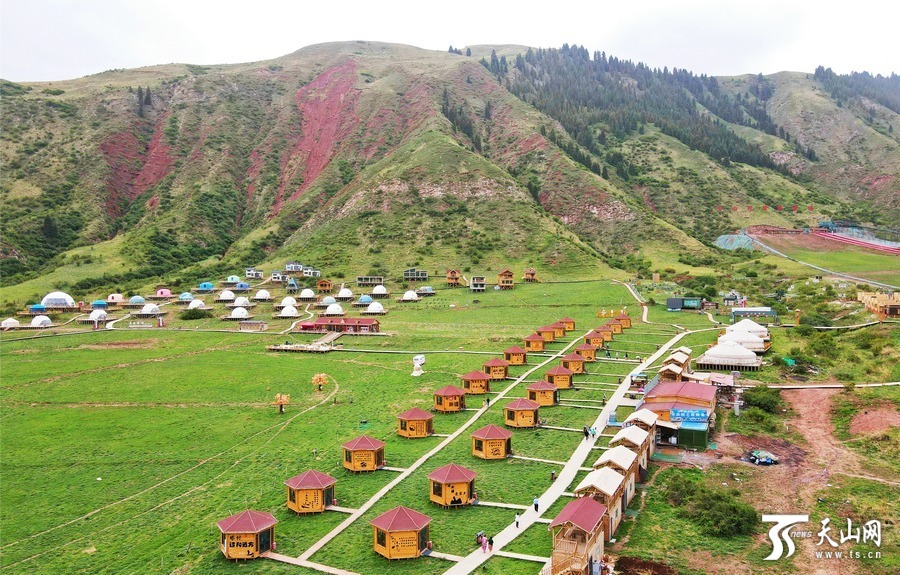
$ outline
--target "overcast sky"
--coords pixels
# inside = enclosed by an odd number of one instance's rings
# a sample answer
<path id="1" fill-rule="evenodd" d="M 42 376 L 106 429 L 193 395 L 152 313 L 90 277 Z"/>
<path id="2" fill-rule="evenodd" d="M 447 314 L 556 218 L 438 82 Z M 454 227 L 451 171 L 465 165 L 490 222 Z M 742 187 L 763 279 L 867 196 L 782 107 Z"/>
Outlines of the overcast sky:
<path id="1" fill-rule="evenodd" d="M 895 1 L 801 2 L 760 0 L 737 2 L 729 0 L 656 0 L 557 2 L 445 0 L 441 1 L 329 0 L 280 2 L 263 0 L 0 0 L 0 78 L 17 81 L 61 80 L 109 70 L 175 62 L 198 64 L 238 63 L 273 58 L 315 43 L 348 40 L 367 40 L 402 43 L 436 50 L 480 44 L 518 44 L 556 48 L 567 42 L 658 67 L 678 67 L 713 75 L 813 70 L 820 63 L 841 73 L 866 70 L 884 75 L 899 72 L 900 36 L 897 32 L 900 9 Z"/>

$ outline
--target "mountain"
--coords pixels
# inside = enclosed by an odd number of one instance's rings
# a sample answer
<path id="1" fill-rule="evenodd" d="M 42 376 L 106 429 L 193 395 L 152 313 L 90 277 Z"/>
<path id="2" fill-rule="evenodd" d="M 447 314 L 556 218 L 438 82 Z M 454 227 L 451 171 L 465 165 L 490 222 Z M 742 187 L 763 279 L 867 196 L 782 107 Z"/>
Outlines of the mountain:
<path id="1" fill-rule="evenodd" d="M 335 277 L 374 272 L 396 275 L 402 267 L 492 269 L 507 266 L 555 267 L 564 276 L 583 277 L 617 268 L 639 273 L 674 257 L 734 259 L 710 246 L 717 235 L 748 224 L 807 225 L 833 215 L 884 224 L 898 215 L 896 79 L 853 80 L 824 72 L 716 79 L 680 70 L 660 70 L 567 46 L 555 51 L 518 46 L 472 46 L 470 56 L 371 42 L 320 44 L 271 61 L 219 66 L 171 65 L 112 71 L 63 82 L 18 84 L 2 80 L 3 109 L 0 148 L 4 176 L 0 181 L 0 261 L 5 301 L 21 301 L 47 285 L 81 291 L 108 286 L 138 286 L 162 279 L 171 283 L 189 282 L 247 265 L 274 266 L 286 258 L 307 260 Z M 782 205 L 815 206 L 814 212 L 767 209 Z"/>

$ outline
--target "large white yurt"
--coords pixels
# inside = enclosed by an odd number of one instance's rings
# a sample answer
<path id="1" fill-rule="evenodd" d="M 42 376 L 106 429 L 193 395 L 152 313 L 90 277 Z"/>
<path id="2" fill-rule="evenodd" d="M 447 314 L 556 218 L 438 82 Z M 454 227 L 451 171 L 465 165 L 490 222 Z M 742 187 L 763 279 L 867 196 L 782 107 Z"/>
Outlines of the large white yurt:
<path id="1" fill-rule="evenodd" d="M 75 307 L 75 300 L 69 295 L 64 292 L 56 291 L 47 294 L 41 299 L 41 304 L 48 308 Z"/>
<path id="2" fill-rule="evenodd" d="M 726 333 L 734 331 L 745 331 L 757 336 L 765 340 L 769 340 L 770 336 L 769 332 L 767 328 L 748 318 L 745 318 L 730 326 L 726 327 Z"/>
<path id="3" fill-rule="evenodd" d="M 727 341 L 732 341 L 753 352 L 762 353 L 766 351 L 765 341 L 760 337 L 744 330 L 733 330 L 718 337 L 718 343 L 723 343 Z"/>
<path id="4" fill-rule="evenodd" d="M 744 369 L 757 370 L 761 364 L 761 359 L 752 351 L 743 347 L 735 341 L 725 341 L 710 348 L 696 360 L 696 366 L 709 369 L 735 369 L 739 370 Z"/>
<path id="5" fill-rule="evenodd" d="M 42 327 L 49 327 L 53 324 L 50 318 L 44 315 L 39 315 L 32 318 L 30 325 L 35 328 Z"/>

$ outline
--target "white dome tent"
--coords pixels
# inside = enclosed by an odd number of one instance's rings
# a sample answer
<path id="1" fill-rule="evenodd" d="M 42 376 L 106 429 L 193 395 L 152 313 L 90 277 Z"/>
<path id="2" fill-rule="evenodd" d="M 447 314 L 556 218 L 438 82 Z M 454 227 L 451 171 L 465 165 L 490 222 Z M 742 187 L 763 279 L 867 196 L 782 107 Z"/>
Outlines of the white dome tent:
<path id="1" fill-rule="evenodd" d="M 10 317 L 0 322 L 0 329 L 12 329 L 16 328 L 20 326 L 20 322 L 14 318 Z"/>
<path id="2" fill-rule="evenodd" d="M 33 328 L 44 328 L 52 326 L 52 322 L 49 317 L 43 315 L 39 315 L 32 318 L 30 325 Z"/>
<path id="3" fill-rule="evenodd" d="M 233 291 L 225 289 L 218 296 L 216 301 L 234 301 L 235 295 Z"/>
<path id="4" fill-rule="evenodd" d="M 106 301 L 109 303 L 114 303 L 119 304 L 124 303 L 124 296 L 119 293 L 108 294 Z"/>
<path id="5" fill-rule="evenodd" d="M 330 305 L 336 303 L 336 299 L 334 297 L 330 296 L 325 296 L 320 303 L 325 306 Z"/>
<path id="6" fill-rule="evenodd" d="M 730 370 L 734 369 L 743 370 L 758 370 L 761 364 L 761 359 L 752 351 L 743 347 L 734 341 L 726 341 L 714 346 L 708 350 L 696 360 L 697 366 L 706 369 L 723 369 Z"/>
<path id="7" fill-rule="evenodd" d="M 262 289 L 257 291 L 253 298 L 256 301 L 268 301 L 272 299 L 270 292 L 264 289 Z"/>
<path id="8" fill-rule="evenodd" d="M 339 290 L 339 291 L 335 299 L 339 301 L 348 301 L 353 299 L 354 295 L 352 291 L 348 288 L 344 287 Z"/>
<path id="9" fill-rule="evenodd" d="M 299 316 L 298 311 L 295 307 L 291 306 L 283 307 L 277 317 L 286 318 L 295 318 Z"/>
<path id="10" fill-rule="evenodd" d="M 413 290 L 409 290 L 404 293 L 400 301 L 406 302 L 417 301 L 420 299 L 417 293 Z"/>
<path id="11" fill-rule="evenodd" d="M 312 289 L 308 288 L 304 288 L 300 293 L 298 297 L 302 301 L 311 302 L 309 301 L 314 301 L 318 298 L 315 293 Z"/>
<path id="12" fill-rule="evenodd" d="M 327 308 L 324 313 L 325 316 L 344 316 L 344 311 L 340 304 L 336 303 L 331 303 Z"/>
<path id="13" fill-rule="evenodd" d="M 248 308 L 252 305 L 250 301 L 247 297 L 243 296 L 238 296 L 234 301 L 232 305 L 238 307 Z"/>
<path id="14" fill-rule="evenodd" d="M 748 318 L 745 318 L 730 326 L 726 327 L 726 333 L 737 331 L 745 331 L 757 336 L 765 340 L 769 340 L 770 336 L 769 332 L 767 328 Z"/>
<path id="15" fill-rule="evenodd" d="M 89 316 L 89 321 L 93 322 L 106 321 L 108 318 L 108 313 L 104 310 L 97 309 L 92 311 Z"/>
<path id="16" fill-rule="evenodd" d="M 285 297 L 281 300 L 280 307 L 296 306 L 298 304 L 297 303 L 296 299 L 290 296 L 286 296 L 288 297 Z"/>
<path id="17" fill-rule="evenodd" d="M 56 291 L 47 294 L 41 301 L 41 304 L 48 308 L 68 308 L 76 306 L 73 298 L 65 292 Z"/>
<path id="18" fill-rule="evenodd" d="M 193 299 L 188 305 L 188 309 L 191 310 L 197 309 L 202 310 L 206 309 L 204 301 L 199 299 Z"/>
<path id="19" fill-rule="evenodd" d="M 718 337 L 718 343 L 721 344 L 727 341 L 732 341 L 751 351 L 758 353 L 762 353 L 766 351 L 766 342 L 760 337 L 749 332 L 741 330 L 733 330 Z"/>
<path id="20" fill-rule="evenodd" d="M 385 309 L 381 303 L 377 302 L 371 302 L 368 306 L 362 313 L 365 315 L 383 315 L 387 313 Z"/>
<path id="21" fill-rule="evenodd" d="M 376 298 L 385 298 L 389 296 L 389 293 L 387 289 L 384 285 L 376 285 L 373 289 L 371 295 Z"/>
<path id="22" fill-rule="evenodd" d="M 241 320 L 250 318 L 248 310 L 242 307 L 235 307 L 231 312 L 229 318 L 235 320 Z"/>
<path id="23" fill-rule="evenodd" d="M 151 303 L 146 303 L 140 310 L 136 315 L 139 317 L 154 317 L 159 315 L 162 313 L 158 305 Z"/>

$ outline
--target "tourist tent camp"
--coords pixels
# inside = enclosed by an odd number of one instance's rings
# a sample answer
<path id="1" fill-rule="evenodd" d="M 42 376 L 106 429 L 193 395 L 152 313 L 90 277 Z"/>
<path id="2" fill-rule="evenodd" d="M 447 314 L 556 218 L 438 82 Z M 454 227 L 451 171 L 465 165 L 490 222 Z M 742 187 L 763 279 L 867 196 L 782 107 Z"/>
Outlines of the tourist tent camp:
<path id="1" fill-rule="evenodd" d="M 695 360 L 698 368 L 707 369 L 750 371 L 758 371 L 762 362 L 756 353 L 745 348 L 733 341 L 726 341 L 712 347 Z"/>
<path id="2" fill-rule="evenodd" d="M 472 454 L 483 459 L 504 459 L 513 453 L 511 445 L 512 432 L 492 424 L 490 424 L 477 430 L 471 434 L 472 442 Z"/>
<path id="3" fill-rule="evenodd" d="M 233 285 L 238 283 L 242 280 L 239 276 L 235 275 L 231 275 L 226 278 L 223 283 L 225 284 L 229 284 Z"/>
<path id="4" fill-rule="evenodd" d="M 574 492 L 577 496 L 590 497 L 607 507 L 607 513 L 605 519 L 604 531 L 605 539 L 608 541 L 617 529 L 623 517 L 626 504 L 625 485 L 625 476 L 609 467 L 603 467 L 592 471 L 579 483 Z"/>
<path id="5" fill-rule="evenodd" d="M 91 302 L 91 309 L 100 309 L 105 310 L 109 308 L 108 303 L 104 300 L 95 300 Z"/>
<path id="6" fill-rule="evenodd" d="M 55 291 L 44 296 L 41 301 L 41 305 L 44 305 L 47 309 L 58 308 L 70 308 L 75 307 L 75 302 L 73 298 L 65 292 Z"/>
<path id="7" fill-rule="evenodd" d="M 14 318 L 8 318 L 0 322 L 0 329 L 14 329 L 20 326 L 20 322 Z"/>
<path id="8" fill-rule="evenodd" d="M 122 304 L 126 302 L 123 295 L 119 293 L 114 293 L 107 296 L 106 300 L 108 304 Z"/>
<path id="9" fill-rule="evenodd" d="M 475 497 L 475 472 L 454 463 L 451 463 L 436 469 L 427 476 L 430 482 L 430 501 L 444 507 L 451 507 L 471 504 Z"/>
<path id="10" fill-rule="evenodd" d="M 373 527 L 373 547 L 375 552 L 389 559 L 418 558 L 429 546 L 429 524 L 431 520 L 428 516 L 406 507 L 398 506 L 380 515 L 370 522 Z"/>
<path id="11" fill-rule="evenodd" d="M 173 295 L 169 288 L 158 288 L 152 298 L 161 300 L 171 298 Z"/>
<path id="12" fill-rule="evenodd" d="M 414 291 L 419 295 L 425 297 L 430 297 L 436 295 L 435 289 L 431 286 L 423 286 Z"/>
<path id="13" fill-rule="evenodd" d="M 217 525 L 220 531 L 220 549 L 227 559 L 252 559 L 271 549 L 275 543 L 274 528 L 277 521 L 272 515 L 266 512 L 247 510 L 218 521 Z"/>
<path id="14" fill-rule="evenodd" d="M 47 307 L 41 304 L 35 304 L 28 306 L 28 314 L 33 315 L 47 315 L 48 311 Z"/>
<path id="15" fill-rule="evenodd" d="M 770 339 L 770 334 L 767 328 L 749 318 L 745 318 L 726 328 L 726 334 L 735 331 L 745 331 L 757 336 L 767 341 Z"/>
<path id="16" fill-rule="evenodd" d="M 347 469 L 354 472 L 369 472 L 374 471 L 383 466 L 385 461 L 384 452 L 385 443 L 381 441 L 365 435 L 362 435 L 352 440 L 342 444 L 343 458 L 343 466 Z"/>
<path id="17" fill-rule="evenodd" d="M 490 390 L 490 375 L 478 370 L 464 374 L 461 378 L 466 394 L 473 394 L 478 395 L 488 393 Z"/>
<path id="18" fill-rule="evenodd" d="M 246 296 L 239 296 L 235 298 L 234 302 L 227 304 L 227 307 L 240 307 L 249 308 L 255 306 L 256 304 L 251 302 Z"/>
<path id="19" fill-rule="evenodd" d="M 299 293 L 298 298 L 299 300 L 305 302 L 313 302 L 317 300 L 317 295 L 311 288 L 305 288 Z"/>
<path id="20" fill-rule="evenodd" d="M 246 282 L 241 281 L 234 285 L 233 289 L 235 292 L 242 293 L 248 292 L 250 289 L 250 284 Z"/>
<path id="21" fill-rule="evenodd" d="M 358 300 L 351 304 L 355 307 L 359 307 L 363 308 L 374 302 L 372 296 L 365 294 L 356 299 Z"/>
<path id="22" fill-rule="evenodd" d="M 607 515 L 607 507 L 590 497 L 581 497 L 568 502 L 548 526 L 548 530 L 552 533 L 553 547 L 550 572 L 554 574 L 589 574 L 589 562 L 593 560 L 593 566 L 599 566 L 599 560 L 604 554 L 604 526 Z"/>
<path id="23" fill-rule="evenodd" d="M 271 301 L 272 297 L 269 291 L 264 289 L 259 289 L 253 297 L 253 301 Z"/>
<path id="24" fill-rule="evenodd" d="M 430 436 L 434 432 L 433 425 L 434 415 L 419 408 L 412 408 L 398 415 L 398 427 L 397 431 L 398 435 L 409 438 L 421 438 Z"/>
<path id="25" fill-rule="evenodd" d="M 528 399 L 536 403 L 541 406 L 551 406 L 559 403 L 559 392 L 556 386 L 544 380 L 541 380 L 530 385 L 526 389 Z"/>
<path id="26" fill-rule="evenodd" d="M 494 358 L 483 363 L 484 372 L 488 374 L 492 380 L 499 380 L 506 379 L 509 375 L 509 362 L 498 358 Z"/>
<path id="27" fill-rule="evenodd" d="M 560 389 L 567 389 L 571 387 L 572 383 L 572 379 L 574 374 L 572 370 L 562 366 L 556 366 L 546 371 L 545 376 L 545 380 L 554 385 Z"/>
<path id="28" fill-rule="evenodd" d="M 367 306 L 367 308 L 361 313 L 364 315 L 383 315 L 388 313 L 380 302 L 373 302 Z"/>
<path id="29" fill-rule="evenodd" d="M 449 413 L 458 412 L 464 410 L 466 406 L 465 401 L 465 390 L 459 388 L 451 385 L 447 385 L 434 392 L 434 410 L 443 413 Z"/>
<path id="30" fill-rule="evenodd" d="M 719 344 L 723 343 L 727 341 L 732 341 L 749 350 L 759 354 L 766 352 L 770 344 L 758 336 L 749 332 L 742 330 L 732 330 L 720 335 L 718 339 Z"/>
<path id="31" fill-rule="evenodd" d="M 638 461 L 637 454 L 621 444 L 603 452 L 593 466 L 594 469 L 599 469 L 605 467 L 609 467 L 621 474 L 625 477 L 624 483 L 625 505 L 627 505 L 633 498 L 635 494 L 635 484 L 638 473 Z"/>
<path id="32" fill-rule="evenodd" d="M 335 317 L 339 317 L 345 315 L 345 313 L 341 305 L 337 303 L 333 303 L 328 305 L 324 313 L 325 316 Z"/>
<path id="33" fill-rule="evenodd" d="M 335 298 L 332 296 L 325 296 L 318 302 L 317 307 L 320 308 L 326 308 L 331 305 L 337 303 Z"/>
<path id="34" fill-rule="evenodd" d="M 49 317 L 44 315 L 40 315 L 33 317 L 30 323 L 30 327 L 35 328 L 44 328 L 51 327 L 53 324 Z"/>
<path id="35" fill-rule="evenodd" d="M 538 334 L 533 334 L 524 338 L 523 342 L 524 344 L 524 348 L 529 352 L 540 352 L 544 351 L 545 347 L 545 339 Z"/>
<path id="36" fill-rule="evenodd" d="M 527 363 L 527 351 L 519 346 L 513 346 L 504 350 L 504 360 L 510 365 L 523 365 Z"/>
<path id="37" fill-rule="evenodd" d="M 284 483 L 287 489 L 287 507 L 299 514 L 324 512 L 334 501 L 334 486 L 337 480 L 333 477 L 315 470 L 309 470 L 288 479 Z"/>
<path id="38" fill-rule="evenodd" d="M 97 322 L 106 321 L 108 317 L 108 313 L 104 310 L 99 309 L 95 309 L 90 313 L 89 318 L 89 322 Z"/>
<path id="39" fill-rule="evenodd" d="M 354 295 L 352 291 L 348 288 L 344 287 L 339 290 L 339 291 L 335 298 L 338 301 L 348 301 L 353 299 Z"/>
<path id="40" fill-rule="evenodd" d="M 282 318 L 294 318 L 299 316 L 298 311 L 295 307 L 291 306 L 287 306 L 282 308 L 277 315 L 277 317 Z"/>
<path id="41" fill-rule="evenodd" d="M 222 319 L 233 321 L 237 321 L 250 319 L 252 317 L 249 313 L 247 309 L 242 307 L 233 308 L 228 316 L 224 316 Z"/>
<path id="42" fill-rule="evenodd" d="M 519 398 L 507 403 L 504 407 L 504 424 L 510 427 L 521 428 L 532 428 L 539 426 L 539 409 L 540 405 L 536 402 L 529 399 Z"/>

